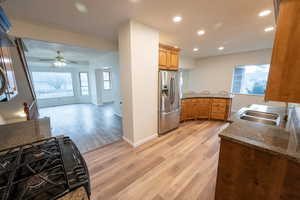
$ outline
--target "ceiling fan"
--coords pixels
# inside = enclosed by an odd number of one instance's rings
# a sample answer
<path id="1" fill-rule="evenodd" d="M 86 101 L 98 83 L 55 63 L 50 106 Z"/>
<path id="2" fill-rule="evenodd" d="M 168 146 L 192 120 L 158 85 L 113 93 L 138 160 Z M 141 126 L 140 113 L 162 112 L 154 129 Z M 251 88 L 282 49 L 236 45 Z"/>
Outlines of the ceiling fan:
<path id="1" fill-rule="evenodd" d="M 30 61 L 39 62 L 52 62 L 54 67 L 65 67 L 69 64 L 82 65 L 89 65 L 89 62 L 87 61 L 74 61 L 65 59 L 62 55 L 60 51 L 56 51 L 57 55 L 54 59 L 42 58 L 29 58 Z"/>

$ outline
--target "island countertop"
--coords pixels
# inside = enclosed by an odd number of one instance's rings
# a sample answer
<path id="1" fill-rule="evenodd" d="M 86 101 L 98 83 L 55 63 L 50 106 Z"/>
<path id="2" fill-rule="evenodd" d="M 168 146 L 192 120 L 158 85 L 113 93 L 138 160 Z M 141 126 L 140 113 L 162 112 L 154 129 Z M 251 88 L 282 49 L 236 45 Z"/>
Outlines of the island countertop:
<path id="1" fill-rule="evenodd" d="M 231 140 L 238 143 L 275 154 L 279 154 L 285 156 L 289 159 L 291 159 L 300 163 L 300 151 L 299 136 L 300 118 L 296 108 L 295 107 L 292 111 L 291 119 L 294 124 L 294 126 L 298 127 L 296 133 L 288 131 L 287 129 L 276 126 L 267 125 L 255 122 L 240 119 L 240 115 L 247 110 L 253 110 L 266 112 L 279 114 L 282 121 L 284 119 L 285 111 L 285 107 L 273 107 L 258 105 L 254 105 L 242 109 L 232 117 L 233 123 L 226 129 L 221 133 L 220 132 L 220 137 L 223 139 Z"/>
<path id="2" fill-rule="evenodd" d="M 231 94 L 213 94 L 215 93 L 210 94 L 196 93 L 190 93 L 188 94 L 183 94 L 181 98 L 182 99 L 197 98 L 220 98 L 231 99 L 235 96 Z"/>

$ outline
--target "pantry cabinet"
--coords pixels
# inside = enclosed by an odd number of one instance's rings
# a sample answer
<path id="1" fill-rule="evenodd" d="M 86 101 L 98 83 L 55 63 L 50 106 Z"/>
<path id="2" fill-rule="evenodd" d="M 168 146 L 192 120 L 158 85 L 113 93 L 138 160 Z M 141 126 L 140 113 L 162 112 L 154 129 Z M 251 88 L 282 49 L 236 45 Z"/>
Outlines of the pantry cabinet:
<path id="1" fill-rule="evenodd" d="M 181 51 L 177 48 L 161 44 L 160 43 L 159 50 L 159 69 L 164 70 L 168 70 L 177 71 L 179 68 L 179 51 Z"/>
<path id="2" fill-rule="evenodd" d="M 300 20 L 300 0 L 280 0 L 279 13 L 277 17 L 277 24 L 274 44 L 271 64 L 267 86 L 265 100 L 270 101 L 292 102 L 296 103 L 300 103 L 300 49 L 300 28 L 299 24 Z"/>

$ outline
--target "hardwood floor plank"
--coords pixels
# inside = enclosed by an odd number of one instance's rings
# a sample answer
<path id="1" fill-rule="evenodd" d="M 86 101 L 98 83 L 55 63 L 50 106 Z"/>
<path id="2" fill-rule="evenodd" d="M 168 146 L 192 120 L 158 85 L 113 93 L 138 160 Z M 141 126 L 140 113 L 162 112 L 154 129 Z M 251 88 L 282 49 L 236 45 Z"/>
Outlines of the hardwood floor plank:
<path id="1" fill-rule="evenodd" d="M 171 200 L 175 199 L 186 200 L 194 199 L 211 200 L 214 198 L 214 191 L 215 185 L 219 151 L 219 143 L 218 132 L 228 125 L 226 123 L 214 121 L 195 121 L 184 123 L 176 130 L 168 134 L 153 140 L 137 148 L 133 148 L 123 141 L 112 144 L 88 153 L 84 154 L 90 171 L 92 188 L 92 200 L 149 200 Z"/>
<path id="2" fill-rule="evenodd" d="M 106 104 L 102 106 L 98 106 L 91 104 L 73 104 L 69 105 L 59 106 L 43 108 L 39 109 L 40 117 L 48 117 L 50 118 L 53 136 L 57 136 L 62 135 L 69 136 L 75 143 L 81 152 L 84 153 L 111 143 L 118 141 L 122 139 L 122 122 L 121 118 L 115 115 L 113 108 L 113 104 Z"/>

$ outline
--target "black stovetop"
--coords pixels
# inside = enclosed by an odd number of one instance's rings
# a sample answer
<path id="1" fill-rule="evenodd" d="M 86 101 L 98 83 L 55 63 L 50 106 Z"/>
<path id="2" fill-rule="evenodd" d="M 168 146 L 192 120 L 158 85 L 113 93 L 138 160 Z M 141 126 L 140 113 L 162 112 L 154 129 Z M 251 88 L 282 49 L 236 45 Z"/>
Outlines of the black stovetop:
<path id="1" fill-rule="evenodd" d="M 85 162 L 75 144 L 67 137 L 59 137 L 57 138 L 51 138 L 43 140 L 30 144 L 16 147 L 0 151 L 0 200 L 39 200 L 56 199 L 63 196 L 73 190 L 83 185 L 90 196 L 90 187 L 88 170 L 86 166 Z"/>

